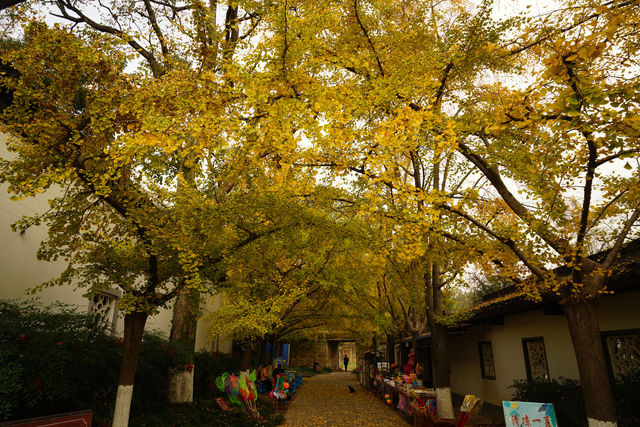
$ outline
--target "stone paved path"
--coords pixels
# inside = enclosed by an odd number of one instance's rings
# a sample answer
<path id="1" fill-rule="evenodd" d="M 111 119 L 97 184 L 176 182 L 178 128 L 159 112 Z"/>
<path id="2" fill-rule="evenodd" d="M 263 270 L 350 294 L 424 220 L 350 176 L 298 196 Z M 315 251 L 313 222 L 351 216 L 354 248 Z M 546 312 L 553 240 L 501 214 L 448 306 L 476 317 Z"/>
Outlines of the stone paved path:
<path id="1" fill-rule="evenodd" d="M 284 426 L 289 427 L 308 427 L 325 426 L 329 427 L 370 426 L 379 426 L 384 427 L 398 426 L 405 427 L 411 424 L 398 413 L 386 405 L 378 398 L 359 384 L 355 375 L 345 372 L 326 373 L 305 379 L 296 397 L 292 402 L 285 415 L 286 419 Z M 349 393 L 348 385 L 355 387 L 356 393 Z"/>

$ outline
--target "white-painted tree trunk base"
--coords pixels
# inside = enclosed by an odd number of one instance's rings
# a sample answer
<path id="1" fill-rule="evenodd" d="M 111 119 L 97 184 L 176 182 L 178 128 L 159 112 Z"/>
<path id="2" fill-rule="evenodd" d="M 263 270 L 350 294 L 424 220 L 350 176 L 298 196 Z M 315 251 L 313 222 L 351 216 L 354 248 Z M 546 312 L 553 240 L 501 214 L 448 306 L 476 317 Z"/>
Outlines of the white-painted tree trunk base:
<path id="1" fill-rule="evenodd" d="M 169 403 L 182 403 L 193 402 L 193 395 L 194 373 L 193 368 L 192 371 L 185 370 L 170 376 L 169 385 Z"/>
<path id="2" fill-rule="evenodd" d="M 443 418 L 447 418 L 454 419 L 454 414 L 451 391 L 450 387 L 441 387 L 436 389 L 436 409 L 438 417 Z"/>
<path id="3" fill-rule="evenodd" d="M 591 427 L 617 427 L 617 423 L 616 422 L 604 421 L 597 420 L 590 418 L 588 418 L 588 426 Z"/>
<path id="4" fill-rule="evenodd" d="M 133 385 L 119 385 L 117 391 L 114 414 L 113 422 L 111 427 L 127 427 L 129 418 L 133 389 Z"/>

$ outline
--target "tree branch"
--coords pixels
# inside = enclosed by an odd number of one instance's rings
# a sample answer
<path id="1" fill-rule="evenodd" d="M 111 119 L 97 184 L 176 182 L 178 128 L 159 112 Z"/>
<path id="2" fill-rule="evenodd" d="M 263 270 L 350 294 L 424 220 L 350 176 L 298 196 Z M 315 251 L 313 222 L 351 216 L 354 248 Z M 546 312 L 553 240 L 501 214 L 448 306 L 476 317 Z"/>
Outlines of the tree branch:
<path id="1" fill-rule="evenodd" d="M 442 204 L 440 207 L 453 213 L 465 219 L 509 248 L 527 267 L 531 272 L 539 278 L 545 278 L 545 271 L 533 264 L 519 248 L 512 239 L 503 237 L 497 234 L 491 229 L 470 216 L 450 206 Z"/>
<path id="2" fill-rule="evenodd" d="M 355 17 L 368 43 L 368 44 L 372 51 L 376 60 L 379 72 L 384 78 L 385 74 L 379 56 L 371 39 L 369 35 L 360 18 L 358 10 L 358 0 L 354 0 L 354 7 Z"/>
<path id="3" fill-rule="evenodd" d="M 601 264 L 601 268 L 606 271 L 611 267 L 615 258 L 621 250 L 622 245 L 634 223 L 637 221 L 640 216 L 640 204 L 631 215 L 631 216 L 625 223 L 613 246 L 610 250 L 605 261 Z"/>
<path id="4" fill-rule="evenodd" d="M 145 58 L 155 78 L 161 77 L 164 73 L 164 70 L 153 54 L 143 47 L 136 41 L 131 38 L 128 34 L 116 28 L 101 24 L 84 15 L 81 10 L 74 6 L 66 0 L 57 0 L 58 7 L 65 19 L 78 23 L 84 23 L 101 32 L 114 35 L 124 41 Z M 70 15 L 69 10 L 75 13 L 77 17 Z"/>
<path id="5" fill-rule="evenodd" d="M 598 167 L 604 164 L 628 154 L 635 154 L 640 153 L 640 149 L 627 149 L 629 150 L 624 150 L 618 153 L 608 156 L 596 161 L 595 163 L 595 167 Z"/>
<path id="6" fill-rule="evenodd" d="M 167 59 L 169 55 L 169 51 L 166 42 L 165 38 L 157 22 L 156 16 L 152 6 L 149 0 L 143 0 L 148 14 L 148 17 L 154 32 L 158 38 L 161 48 L 162 53 L 164 58 Z"/>
<path id="7" fill-rule="evenodd" d="M 522 52 L 547 40 L 551 39 L 551 38 L 569 31 L 593 19 L 595 19 L 602 15 L 601 13 L 594 13 L 587 16 L 575 23 L 566 27 L 553 31 L 548 32 L 545 36 L 539 38 L 519 48 L 507 52 L 504 56 L 511 56 Z M 611 0 L 601 5 L 606 6 L 612 6 L 619 9 L 632 5 L 638 1 L 636 0 L 630 0 L 616 4 L 618 0 Z"/>
<path id="8" fill-rule="evenodd" d="M 491 166 L 480 156 L 475 153 L 463 142 L 459 142 L 458 146 L 461 153 L 482 172 L 497 191 L 505 202 L 519 218 L 523 220 L 528 225 L 552 248 L 562 256 L 567 256 L 569 244 L 550 229 L 550 224 L 546 229 L 542 229 L 536 224 L 537 220 L 513 194 L 507 188 L 499 172 L 495 167 Z"/>

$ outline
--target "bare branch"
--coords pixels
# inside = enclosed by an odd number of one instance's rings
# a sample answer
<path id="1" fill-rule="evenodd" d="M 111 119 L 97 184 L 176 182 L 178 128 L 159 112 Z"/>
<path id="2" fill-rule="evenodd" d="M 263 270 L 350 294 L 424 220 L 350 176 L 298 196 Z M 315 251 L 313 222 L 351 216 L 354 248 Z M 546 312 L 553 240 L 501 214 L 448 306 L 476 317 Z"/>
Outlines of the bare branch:
<path id="1" fill-rule="evenodd" d="M 596 225 L 601 218 L 609 207 L 614 203 L 621 197 L 629 191 L 629 189 L 625 189 L 625 190 L 618 194 L 607 203 L 600 211 L 589 227 L 588 231 L 589 230 Z"/>
<path id="2" fill-rule="evenodd" d="M 87 16 L 79 9 L 66 0 L 58 0 L 57 3 L 59 9 L 65 19 L 78 23 L 82 22 L 101 32 L 114 35 L 124 41 L 137 51 L 140 55 L 144 57 L 149 65 L 154 77 L 159 77 L 165 73 L 160 64 L 151 52 L 146 49 L 124 32 L 116 28 L 99 23 L 93 20 Z M 68 11 L 74 12 L 77 16 L 72 16 Z"/>
<path id="3" fill-rule="evenodd" d="M 157 22 L 156 16 L 152 6 L 149 0 L 143 0 L 148 14 L 148 18 L 150 22 L 154 32 L 159 41 L 161 48 L 162 53 L 165 59 L 169 56 L 169 52 L 164 35 L 161 30 Z"/>
<path id="4" fill-rule="evenodd" d="M 601 268 L 607 271 L 611 266 L 615 258 L 618 254 L 622 247 L 622 245 L 634 223 L 637 221 L 640 216 L 640 204 L 635 210 L 630 217 L 625 223 L 613 246 L 610 250 L 605 261 L 601 264 Z"/>

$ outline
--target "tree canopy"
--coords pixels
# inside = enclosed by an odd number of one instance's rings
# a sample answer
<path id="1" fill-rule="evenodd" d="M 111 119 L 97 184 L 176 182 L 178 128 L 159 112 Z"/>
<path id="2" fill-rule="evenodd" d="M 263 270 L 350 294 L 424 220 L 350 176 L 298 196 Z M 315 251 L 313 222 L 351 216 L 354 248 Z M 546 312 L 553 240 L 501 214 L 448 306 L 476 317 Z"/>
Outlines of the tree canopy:
<path id="1" fill-rule="evenodd" d="M 79 283 L 93 290 L 116 284 L 124 289 L 124 310 L 145 317 L 187 289 L 199 292 L 225 291 L 229 305 L 215 315 L 214 331 L 231 331 L 244 338 L 287 335 L 297 328 L 313 328 L 337 318 L 359 318 L 386 332 L 402 330 L 418 335 L 428 324 L 435 336 L 445 337 L 444 284 L 462 279 L 472 264 L 484 274 L 517 284 L 533 299 L 554 299 L 563 305 L 573 339 L 590 419 L 605 423 L 615 420 L 598 331 L 596 305 L 623 244 L 638 235 L 640 173 L 637 2 L 571 1 L 542 16 L 495 19 L 491 1 L 289 0 L 285 2 L 247 1 L 100 3 L 61 0 L 38 9 L 28 2 L 6 10 L 7 29 L 1 51 L 4 129 L 14 137 L 7 145 L 15 156 L 0 162 L 0 178 L 18 198 L 56 188 L 50 211 L 15 224 L 19 230 L 42 221 L 51 233 L 38 254 L 44 259 L 65 259 L 69 268 L 48 284 Z M 41 15 L 46 8 L 60 23 L 48 26 Z M 587 257 L 598 249 L 609 250 L 601 261 Z M 569 275 L 558 275 L 557 266 L 567 267 Z"/>

